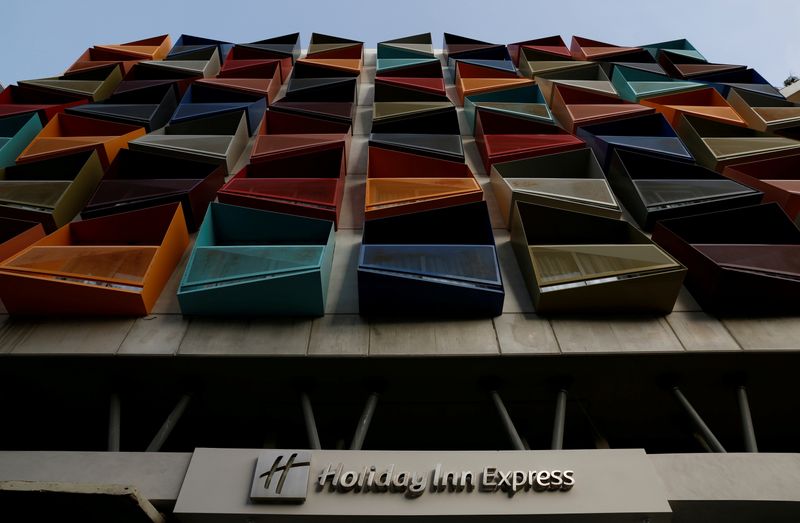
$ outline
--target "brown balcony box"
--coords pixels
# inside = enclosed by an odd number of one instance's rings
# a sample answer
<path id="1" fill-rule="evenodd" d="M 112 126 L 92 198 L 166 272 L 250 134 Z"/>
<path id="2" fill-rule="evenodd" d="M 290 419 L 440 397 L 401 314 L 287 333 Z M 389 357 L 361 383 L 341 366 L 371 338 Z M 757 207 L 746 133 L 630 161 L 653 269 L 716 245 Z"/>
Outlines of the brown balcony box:
<path id="1" fill-rule="evenodd" d="M 678 296 L 686 271 L 684 267 L 651 241 L 644 233 L 625 221 L 535 204 L 517 201 L 514 207 L 511 230 L 511 241 L 537 313 L 632 313 L 665 314 L 671 311 Z"/>
<path id="2" fill-rule="evenodd" d="M 777 202 L 796 224 L 800 226 L 800 154 L 794 154 L 770 159 L 731 165 L 723 169 L 723 176 L 747 185 L 764 193 L 764 202 Z"/>
<path id="3" fill-rule="evenodd" d="M 209 203 L 215 199 L 217 191 L 224 183 L 226 172 L 222 166 L 211 163 L 195 161 L 144 151 L 121 150 L 80 215 L 86 219 L 118 213 L 175 202 L 181 203 L 188 230 L 192 232 L 196 231 L 202 221 Z"/>
<path id="4" fill-rule="evenodd" d="M 10 257 L 46 235 L 42 224 L 34 222 L 0 217 L 0 262 Z"/>
<path id="5" fill-rule="evenodd" d="M 800 231 L 776 203 L 765 204 L 661 221 L 657 223 L 653 235 L 654 240 L 688 268 L 686 287 L 704 310 L 715 314 L 734 315 L 796 314 L 800 309 Z"/>

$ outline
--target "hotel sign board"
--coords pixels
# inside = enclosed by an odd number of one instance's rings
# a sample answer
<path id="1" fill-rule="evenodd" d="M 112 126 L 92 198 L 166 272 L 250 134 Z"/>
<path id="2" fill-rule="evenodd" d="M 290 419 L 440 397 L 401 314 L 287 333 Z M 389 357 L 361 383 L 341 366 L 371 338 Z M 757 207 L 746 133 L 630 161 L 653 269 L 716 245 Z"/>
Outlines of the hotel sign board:
<path id="1" fill-rule="evenodd" d="M 281 449 L 217 449 L 197 448 L 194 453 L 174 510 L 182 521 L 297 522 L 335 520 L 389 521 L 413 516 L 415 521 L 486 520 L 526 518 L 550 521 L 669 521 L 670 510 L 663 484 L 643 451 L 638 449 L 541 451 L 352 451 Z"/>

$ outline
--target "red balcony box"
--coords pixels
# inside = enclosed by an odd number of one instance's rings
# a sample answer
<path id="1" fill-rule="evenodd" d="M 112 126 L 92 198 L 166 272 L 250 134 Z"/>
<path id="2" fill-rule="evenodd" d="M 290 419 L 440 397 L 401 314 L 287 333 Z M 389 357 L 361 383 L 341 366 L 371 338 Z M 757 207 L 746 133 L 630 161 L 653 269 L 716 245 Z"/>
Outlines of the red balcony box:
<path id="1" fill-rule="evenodd" d="M 368 172 L 366 186 L 365 219 L 369 220 L 482 201 L 483 193 L 481 187 L 465 163 L 420 155 L 373 146 L 369 148 Z"/>
<path id="2" fill-rule="evenodd" d="M 229 52 L 225 60 L 225 66 L 223 66 L 223 71 L 229 62 L 250 61 L 276 61 L 279 65 L 280 83 L 283 83 L 290 76 L 293 66 L 294 61 L 292 56 L 285 56 L 281 57 L 275 56 L 271 53 L 262 51 L 245 45 L 235 45 Z M 233 67 L 238 67 L 235 63 Z"/>
<path id="3" fill-rule="evenodd" d="M 209 203 L 215 199 L 217 191 L 222 187 L 227 172 L 222 165 L 192 160 L 144 151 L 121 150 L 105 174 L 80 216 L 87 219 L 177 202 L 181 203 L 188 230 L 192 233 L 199 228 Z"/>
<path id="4" fill-rule="evenodd" d="M 560 35 L 547 37 L 508 44 L 507 48 L 514 64 L 519 65 L 521 49 L 527 49 L 552 56 L 557 59 L 564 60 L 564 59 L 571 60 L 571 53 Z"/>
<path id="5" fill-rule="evenodd" d="M 45 236 L 45 231 L 41 224 L 33 222 L 0 217 L 0 262 L 12 256 Z"/>
<path id="6" fill-rule="evenodd" d="M 308 133 L 306 134 L 259 134 L 252 148 L 250 162 L 255 163 L 270 161 L 281 158 L 288 158 L 325 150 L 343 148 L 345 158 L 349 158 L 349 152 L 352 137 L 350 133 L 342 133 L 314 134 Z"/>
<path id="7" fill-rule="evenodd" d="M 45 124 L 57 114 L 62 112 L 68 107 L 84 104 L 88 102 L 86 98 L 66 93 L 58 93 L 42 92 L 21 87 L 13 85 L 7 87 L 0 92 L 0 117 L 37 112 Z"/>
<path id="8" fill-rule="evenodd" d="M 725 167 L 722 173 L 725 177 L 747 185 L 764 193 L 764 202 L 777 202 L 794 222 L 796 225 L 800 226 L 800 154 L 794 154 L 775 158 L 751 162 L 735 164 Z"/>
<path id="9" fill-rule="evenodd" d="M 189 241 L 181 206 L 177 203 L 71 223 L 38 241 L 0 264 L 0 297 L 11 315 L 50 316 L 100 315 L 105 316 L 143 316 L 150 312 L 175 268 L 181 259 Z"/>
<path id="10" fill-rule="evenodd" d="M 562 85 L 555 85 L 552 93 L 551 110 L 561 125 L 570 132 L 574 132 L 579 126 L 606 122 L 623 118 L 654 113 L 655 109 L 637 104 L 623 101 L 618 97 L 580 90 Z"/>
<path id="11" fill-rule="evenodd" d="M 259 134 L 352 134 L 352 122 L 356 108 L 355 104 L 348 102 L 292 102 L 281 99 L 268 108 Z"/>
<path id="12" fill-rule="evenodd" d="M 568 133 L 557 126 L 522 118 L 517 118 L 479 109 L 476 116 L 475 142 L 482 159 L 485 170 L 489 173 L 493 164 L 583 148 L 587 145 L 580 139 Z"/>
<path id="13" fill-rule="evenodd" d="M 294 136 L 289 141 L 285 135 L 259 136 L 259 141 L 255 144 L 253 161 L 226 183 L 218 193 L 219 202 L 271 211 L 333 221 L 337 227 L 342 204 L 346 171 L 345 139 L 339 136 L 332 140 L 315 138 L 303 145 L 301 140 L 309 135 Z M 286 144 L 291 140 L 293 144 Z"/>

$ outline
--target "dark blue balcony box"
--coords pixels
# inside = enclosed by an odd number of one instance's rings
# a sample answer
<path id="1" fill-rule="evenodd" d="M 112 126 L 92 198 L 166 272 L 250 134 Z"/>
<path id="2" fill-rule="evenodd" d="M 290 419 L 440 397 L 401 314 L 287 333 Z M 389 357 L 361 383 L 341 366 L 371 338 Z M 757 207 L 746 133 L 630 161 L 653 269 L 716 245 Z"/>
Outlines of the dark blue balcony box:
<path id="1" fill-rule="evenodd" d="M 252 136 L 257 132 L 267 106 L 266 98 L 256 94 L 249 94 L 244 92 L 201 84 L 193 84 L 187 91 L 170 120 L 170 124 L 174 124 L 226 113 L 242 112 L 246 113 L 249 135 Z"/>
<path id="2" fill-rule="evenodd" d="M 694 158 L 665 118 L 659 113 L 635 117 L 580 127 L 577 132 L 577 136 L 586 142 L 593 150 L 603 169 L 607 171 L 612 158 L 612 152 L 616 149 L 632 150 L 665 157 L 676 160 L 691 162 Z"/>
<path id="3" fill-rule="evenodd" d="M 400 314 L 410 315 L 492 317 L 501 314 L 504 300 L 504 291 L 494 239 L 486 203 L 482 201 L 468 204 L 404 215 L 372 220 L 365 223 L 358 267 L 359 310 L 362 315 Z"/>

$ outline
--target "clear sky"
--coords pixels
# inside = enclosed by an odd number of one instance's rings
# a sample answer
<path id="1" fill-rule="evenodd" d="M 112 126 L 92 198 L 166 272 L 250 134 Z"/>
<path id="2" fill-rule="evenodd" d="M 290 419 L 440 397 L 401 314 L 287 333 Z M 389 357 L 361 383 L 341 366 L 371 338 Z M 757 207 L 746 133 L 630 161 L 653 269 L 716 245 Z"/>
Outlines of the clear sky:
<path id="1" fill-rule="evenodd" d="M 181 32 L 241 43 L 300 30 L 305 48 L 312 31 L 363 40 L 372 48 L 377 41 L 423 32 L 433 32 L 435 46 L 440 48 L 443 31 L 500 43 L 560 34 L 568 41 L 572 34 L 623 45 L 635 45 L 686 37 L 712 62 L 749 64 L 777 86 L 791 73 L 800 74 L 800 0 L 483 0 L 239 0 L 137 0 L 121 2 L 117 0 L 1 0 L 0 5 L 0 82 L 5 85 L 18 80 L 58 75 L 88 47 L 95 44 L 112 44 L 168 33 L 175 39 Z"/>

